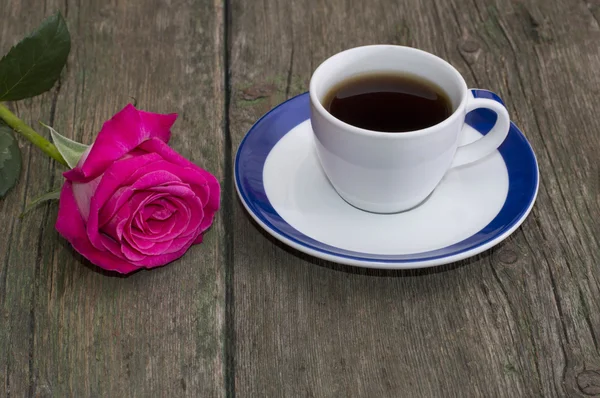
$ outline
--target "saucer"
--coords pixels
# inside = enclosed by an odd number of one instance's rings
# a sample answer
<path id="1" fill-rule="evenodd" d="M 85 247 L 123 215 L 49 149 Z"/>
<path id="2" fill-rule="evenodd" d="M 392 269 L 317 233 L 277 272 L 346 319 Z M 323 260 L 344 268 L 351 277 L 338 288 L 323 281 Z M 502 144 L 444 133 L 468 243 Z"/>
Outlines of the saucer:
<path id="1" fill-rule="evenodd" d="M 538 165 L 532 149 L 522 132 L 512 122 L 508 136 L 499 149 L 478 162 L 450 170 L 427 200 L 412 210 L 395 214 L 374 214 L 357 209 L 343 200 L 330 184 L 320 165 L 316 154 L 310 120 L 309 95 L 305 93 L 286 101 L 263 116 L 249 131 L 238 148 L 234 167 L 236 188 L 243 205 L 258 224 L 278 240 L 302 252 L 330 261 L 355 266 L 386 269 L 411 269 L 446 264 L 476 255 L 498 244 L 518 228 L 532 209 L 538 190 Z M 473 141 L 488 132 L 495 123 L 496 116 L 491 110 L 479 109 L 468 114 L 461 144 Z M 493 99 L 502 103 L 498 96 L 487 90 L 472 90 L 474 96 Z"/>

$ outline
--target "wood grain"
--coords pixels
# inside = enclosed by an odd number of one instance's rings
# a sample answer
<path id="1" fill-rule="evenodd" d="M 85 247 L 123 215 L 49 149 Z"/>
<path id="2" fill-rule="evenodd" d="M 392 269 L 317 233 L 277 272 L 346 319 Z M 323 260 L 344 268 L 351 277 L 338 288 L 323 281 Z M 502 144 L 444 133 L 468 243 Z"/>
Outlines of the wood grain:
<path id="1" fill-rule="evenodd" d="M 29 201 L 61 183 L 61 169 L 24 143 L 24 170 L 20 184 L 0 205 L 0 293 L 0 383 L 5 396 L 260 396 L 460 396 L 600 396 L 600 221 L 600 143 L 597 99 L 600 92 L 599 4 L 597 0 L 552 2 L 540 0 L 444 1 L 272 0 L 250 1 L 153 0 L 61 1 L 3 0 L 4 19 L 0 29 L 0 53 L 7 49 L 57 8 L 64 12 L 74 39 L 72 54 L 59 86 L 44 96 L 10 105 L 27 122 L 46 121 L 68 136 L 90 143 L 103 122 L 135 96 L 141 108 L 158 112 L 180 112 L 172 143 L 183 155 L 216 173 L 225 184 L 224 210 L 201 246 L 192 248 L 184 258 L 164 268 L 123 278 L 101 273 L 75 253 L 53 230 L 57 207 L 45 205 L 21 220 L 16 217 Z M 471 85 L 495 90 L 505 99 L 514 120 L 528 136 L 539 159 L 542 183 L 536 207 L 522 228 L 495 249 L 460 264 L 416 272 L 379 272 L 344 267 L 306 257 L 268 238 L 248 217 L 233 194 L 230 158 L 246 131 L 260 115 L 290 96 L 306 91 L 311 72 L 325 58 L 348 47 L 380 42 L 417 46 L 446 58 L 464 74 Z M 223 26 L 225 8 L 230 26 Z"/>
<path id="2" fill-rule="evenodd" d="M 25 165 L 20 184 L 0 205 L 0 232 L 5 238 L 0 240 L 0 302 L 3 318 L 0 322 L 0 389 L 9 397 L 38 396 L 42 397 L 217 396 L 223 395 L 224 265 L 225 251 L 222 214 L 201 245 L 191 248 L 185 257 L 161 269 L 142 271 L 127 277 L 102 272 L 74 252 L 54 229 L 57 210 L 55 204 L 40 207 L 20 221 L 17 217 L 26 203 L 62 182 L 61 169 L 28 144 L 23 144 Z M 224 107 L 224 77 L 223 6 L 220 1 L 183 0 L 111 1 L 63 1 L 3 0 L 0 30 L 0 52 L 4 52 L 55 10 L 62 10 L 73 38 L 72 52 L 60 83 L 53 91 L 38 98 L 12 104 L 12 109 L 34 126 L 38 119 L 47 122 L 64 134 L 86 143 L 91 143 L 104 122 L 135 97 L 139 108 L 156 112 L 178 112 L 180 116 L 173 130 L 172 146 L 186 157 L 216 174 L 221 181 L 224 177 L 224 137 L 222 124 Z"/>
<path id="3" fill-rule="evenodd" d="M 365 271 L 316 260 L 287 248 L 260 232 L 237 201 L 235 208 L 233 292 L 235 339 L 235 392 L 242 397 L 262 396 L 317 397 L 346 396 L 380 397 L 447 396 L 515 397 L 520 396 L 575 397 L 600 396 L 600 201 L 599 186 L 600 120 L 597 115 L 600 74 L 598 1 L 573 0 L 554 2 L 539 0 L 408 1 L 304 0 L 290 2 L 282 0 L 245 1 L 230 0 L 230 91 L 229 124 L 234 151 L 253 121 L 286 98 L 307 90 L 311 73 L 321 61 L 340 50 L 364 44 L 385 43 L 410 45 L 438 54 L 456 66 L 471 86 L 492 89 L 505 100 L 512 118 L 530 139 L 540 163 L 541 185 L 537 203 L 525 224 L 508 240 L 476 258 L 437 269 L 414 272 Z"/>

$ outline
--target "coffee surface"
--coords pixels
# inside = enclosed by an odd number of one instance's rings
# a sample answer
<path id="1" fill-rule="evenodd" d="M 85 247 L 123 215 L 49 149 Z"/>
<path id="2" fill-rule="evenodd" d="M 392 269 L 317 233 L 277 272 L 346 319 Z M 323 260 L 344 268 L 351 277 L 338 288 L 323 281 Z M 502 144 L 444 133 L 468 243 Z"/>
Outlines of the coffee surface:
<path id="1" fill-rule="evenodd" d="M 342 81 L 327 92 L 323 102 L 324 107 L 336 118 L 351 125 L 361 128 L 380 132 L 399 133 L 423 129 L 440 123 L 452 114 L 452 106 L 448 96 L 439 86 L 422 78 L 412 75 L 392 73 L 374 73 L 356 76 Z"/>

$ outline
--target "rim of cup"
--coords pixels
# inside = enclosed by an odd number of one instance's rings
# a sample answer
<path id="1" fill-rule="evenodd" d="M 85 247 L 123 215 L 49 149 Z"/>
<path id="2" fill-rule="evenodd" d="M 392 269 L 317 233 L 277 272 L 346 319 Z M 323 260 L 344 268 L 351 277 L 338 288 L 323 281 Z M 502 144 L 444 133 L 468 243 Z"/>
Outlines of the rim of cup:
<path id="1" fill-rule="evenodd" d="M 456 118 L 460 116 L 466 105 L 468 95 L 468 88 L 464 79 L 460 73 L 447 61 L 433 54 L 413 47 L 394 45 L 368 45 L 348 49 L 335 54 L 325 60 L 316 68 L 311 77 L 309 87 L 309 93 L 311 102 L 316 110 L 331 123 L 341 128 L 357 134 L 366 136 L 390 139 L 407 139 L 430 134 L 435 132 L 449 124 L 453 123 Z M 413 52 L 418 55 L 429 59 L 433 62 L 439 63 L 451 71 L 459 82 L 461 93 L 461 98 L 457 107 L 453 110 L 452 114 L 442 121 L 426 128 L 404 132 L 400 134 L 393 134 L 386 132 L 365 129 L 346 123 L 335 117 L 326 109 L 317 96 L 316 87 L 320 72 L 330 63 L 351 53 L 373 48 L 382 50 L 387 49 L 400 49 L 403 51 Z M 399 68 L 397 71 L 402 72 Z"/>

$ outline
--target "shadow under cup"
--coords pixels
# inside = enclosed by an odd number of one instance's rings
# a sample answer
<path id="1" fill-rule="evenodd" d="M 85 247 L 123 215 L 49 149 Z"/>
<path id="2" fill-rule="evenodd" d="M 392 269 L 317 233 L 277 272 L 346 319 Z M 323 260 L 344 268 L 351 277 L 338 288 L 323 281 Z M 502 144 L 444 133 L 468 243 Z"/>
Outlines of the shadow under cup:
<path id="1" fill-rule="evenodd" d="M 415 48 L 387 45 L 378 45 L 354 48 L 337 54 L 322 63 L 315 71 L 310 82 L 311 122 L 315 137 L 315 143 L 318 157 L 326 175 L 335 189 L 342 198 L 357 208 L 376 213 L 393 213 L 408 210 L 418 205 L 430 195 L 450 167 L 456 150 L 466 114 L 465 105 L 468 93 L 466 83 L 457 70 L 441 58 Z M 325 108 L 322 103 L 330 90 L 343 81 L 362 74 L 373 74 L 394 73 L 415 75 L 440 87 L 447 95 L 453 110 L 452 114 L 440 123 L 424 129 L 398 134 L 366 130 L 345 123 L 331 115 Z"/>

